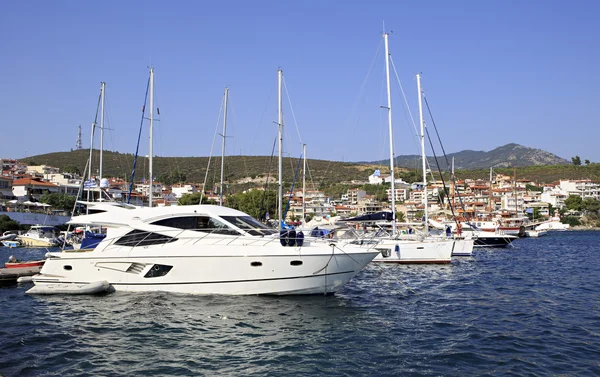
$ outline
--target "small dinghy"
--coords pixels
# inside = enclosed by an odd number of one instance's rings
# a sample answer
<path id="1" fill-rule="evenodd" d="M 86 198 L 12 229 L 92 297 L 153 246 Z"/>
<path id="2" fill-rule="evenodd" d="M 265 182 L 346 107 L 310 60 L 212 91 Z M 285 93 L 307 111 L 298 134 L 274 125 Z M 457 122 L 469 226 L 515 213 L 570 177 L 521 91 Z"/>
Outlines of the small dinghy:
<path id="1" fill-rule="evenodd" d="M 40 260 L 36 261 L 22 261 L 6 262 L 5 264 L 5 268 L 34 268 L 34 267 L 38 268 L 38 273 L 41 268 L 45 262 L 45 260 Z"/>
<path id="2" fill-rule="evenodd" d="M 66 294 L 77 295 L 96 294 L 106 292 L 110 290 L 111 286 L 107 281 L 95 281 L 97 282 L 85 283 L 60 283 L 44 285 L 37 285 L 33 287 L 26 292 L 28 294 L 39 294 L 43 295 L 54 294 Z"/>
<path id="3" fill-rule="evenodd" d="M 18 261 L 15 257 L 11 255 L 8 262 L 6 262 L 4 268 L 0 268 L 0 282 L 7 283 L 12 283 L 16 282 L 19 278 L 24 277 L 29 277 L 40 273 L 42 267 L 45 261 L 44 260 L 38 261 Z"/>

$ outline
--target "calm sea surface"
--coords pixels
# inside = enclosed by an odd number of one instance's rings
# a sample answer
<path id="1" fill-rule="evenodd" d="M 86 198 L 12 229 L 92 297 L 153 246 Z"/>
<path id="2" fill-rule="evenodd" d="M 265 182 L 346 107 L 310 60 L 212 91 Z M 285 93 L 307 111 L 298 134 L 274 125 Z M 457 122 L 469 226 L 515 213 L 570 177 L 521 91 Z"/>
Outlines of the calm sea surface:
<path id="1" fill-rule="evenodd" d="M 557 232 L 538 239 L 518 239 L 513 248 L 477 250 L 472 258 L 457 259 L 449 266 L 378 266 L 372 264 L 333 297 L 238 297 L 116 293 L 100 296 L 25 296 L 30 284 L 0 288 L 1 319 L 0 334 L 0 376 L 215 376 L 505 376 L 600 376 L 600 232 L 584 232 Z M 45 250 L 0 248 L 0 262 L 6 261 L 11 253 L 22 259 L 35 259 L 44 255 Z"/>

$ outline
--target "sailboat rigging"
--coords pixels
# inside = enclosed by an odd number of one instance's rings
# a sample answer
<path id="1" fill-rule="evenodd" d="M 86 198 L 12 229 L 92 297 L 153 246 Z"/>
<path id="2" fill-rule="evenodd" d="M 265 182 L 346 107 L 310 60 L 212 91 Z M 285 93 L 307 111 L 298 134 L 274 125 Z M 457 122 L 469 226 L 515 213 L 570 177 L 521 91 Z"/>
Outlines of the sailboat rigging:
<path id="1" fill-rule="evenodd" d="M 224 116 L 223 123 L 222 144 L 221 169 L 220 182 L 220 186 L 219 205 L 222 206 L 223 204 L 223 190 L 224 168 L 224 162 L 225 150 L 226 136 L 227 118 L 227 114 L 228 96 L 229 90 L 226 86 L 224 96 Z"/>

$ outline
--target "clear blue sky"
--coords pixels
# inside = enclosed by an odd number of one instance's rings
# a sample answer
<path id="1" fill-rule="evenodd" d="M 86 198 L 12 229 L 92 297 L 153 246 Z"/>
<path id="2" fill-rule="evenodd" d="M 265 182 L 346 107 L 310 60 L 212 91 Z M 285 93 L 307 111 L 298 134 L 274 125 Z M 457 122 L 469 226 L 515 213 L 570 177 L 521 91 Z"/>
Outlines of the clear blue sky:
<path id="1" fill-rule="evenodd" d="M 78 124 L 83 128 L 83 148 L 89 148 L 90 127 L 95 115 L 101 80 L 107 82 L 107 130 L 104 149 L 134 153 L 150 64 L 156 72 L 156 102 L 161 114 L 155 130 L 155 154 L 161 156 L 209 156 L 225 85 L 231 90 L 226 154 L 270 155 L 275 136 L 277 68 L 282 67 L 289 99 L 285 96 L 285 155 L 300 157 L 301 150 L 298 132 L 311 158 L 351 161 L 386 159 L 389 155 L 383 90 L 382 22 L 390 33 L 390 52 L 414 115 L 417 111 L 415 73 L 422 72 L 425 91 L 447 153 L 469 149 L 486 151 L 511 142 L 548 151 L 568 159 L 576 155 L 600 163 L 600 73 L 600 2 L 596 1 L 362 1 L 254 1 L 4 1 L 0 6 L 0 79 L 1 158 L 15 158 L 75 148 Z M 420 153 L 394 79 L 393 99 L 395 155 Z M 148 154 L 148 131 L 146 122 L 140 154 Z M 212 155 L 221 155 L 219 137 Z"/>

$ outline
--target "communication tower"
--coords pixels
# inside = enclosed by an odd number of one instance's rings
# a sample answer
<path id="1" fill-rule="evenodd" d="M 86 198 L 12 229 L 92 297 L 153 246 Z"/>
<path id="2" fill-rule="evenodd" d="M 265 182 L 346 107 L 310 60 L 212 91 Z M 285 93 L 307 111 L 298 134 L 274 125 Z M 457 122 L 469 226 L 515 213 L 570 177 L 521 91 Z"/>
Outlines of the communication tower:
<path id="1" fill-rule="evenodd" d="M 76 143 L 76 150 L 81 150 L 82 148 L 82 134 L 81 125 L 79 125 L 78 128 L 78 137 Z"/>

